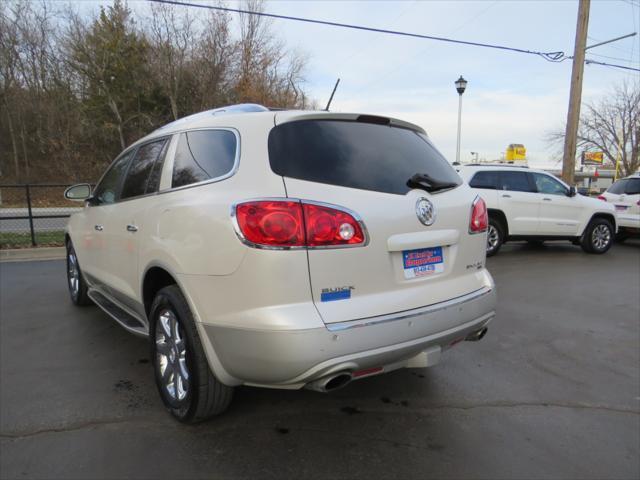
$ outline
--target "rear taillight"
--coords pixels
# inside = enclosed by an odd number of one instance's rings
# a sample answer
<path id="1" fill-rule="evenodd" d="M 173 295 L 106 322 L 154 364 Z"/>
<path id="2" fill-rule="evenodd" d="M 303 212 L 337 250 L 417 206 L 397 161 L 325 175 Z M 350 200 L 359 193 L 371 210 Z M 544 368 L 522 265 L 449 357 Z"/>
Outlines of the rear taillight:
<path id="1" fill-rule="evenodd" d="M 602 196 L 604 195 L 600 195 L 597 197 L 600 201 L 601 200 L 606 202 L 607 201 L 606 197 Z"/>
<path id="2" fill-rule="evenodd" d="M 366 244 L 366 235 L 362 224 L 354 214 L 340 207 L 295 200 L 260 200 L 236 204 L 234 211 L 238 234 L 243 241 L 253 246 L 272 248 L 332 248 L 354 246 L 362 246 Z"/>
<path id="3" fill-rule="evenodd" d="M 487 231 L 488 223 L 488 214 L 485 202 L 482 198 L 476 197 L 472 205 L 471 216 L 469 227 L 469 233 L 475 234 Z"/>

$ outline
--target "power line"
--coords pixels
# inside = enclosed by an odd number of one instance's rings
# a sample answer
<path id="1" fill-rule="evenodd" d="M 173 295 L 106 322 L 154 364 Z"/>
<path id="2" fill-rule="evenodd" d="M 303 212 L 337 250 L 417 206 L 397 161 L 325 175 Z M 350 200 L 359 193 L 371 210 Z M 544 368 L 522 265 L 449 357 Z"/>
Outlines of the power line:
<path id="1" fill-rule="evenodd" d="M 271 18 L 344 28 L 415 38 L 471 46 L 508 51 L 539 56 L 544 59 L 551 62 L 560 62 L 574 58 L 565 55 L 563 51 L 547 52 L 536 51 L 501 45 L 482 43 L 421 34 L 384 29 L 359 25 L 306 18 L 233 8 L 184 2 L 180 2 L 173 0 L 146 0 L 152 2 L 181 6 L 200 8 L 237 13 L 260 16 Z M 640 69 L 619 65 L 587 60 L 587 64 L 595 64 L 636 71 L 640 71 Z"/>
<path id="2" fill-rule="evenodd" d="M 585 59 L 585 62 L 587 65 L 592 64 L 606 66 L 612 67 L 629 70 L 633 71 L 640 72 L 640 68 L 636 68 L 622 65 L 606 63 L 604 62 L 597 61 L 590 59 Z"/>
<path id="3" fill-rule="evenodd" d="M 564 58 L 564 52 L 560 51 L 554 52 L 542 52 L 506 46 L 461 40 L 421 34 L 351 24 L 283 15 L 225 7 L 199 4 L 184 2 L 180 2 L 173 0 L 147 0 L 152 2 L 209 9 L 230 12 L 261 16 L 272 18 L 302 22 L 337 27 L 354 29 L 364 31 L 431 40 L 477 47 L 489 48 L 526 54 L 536 55 L 553 62 L 560 61 Z"/>

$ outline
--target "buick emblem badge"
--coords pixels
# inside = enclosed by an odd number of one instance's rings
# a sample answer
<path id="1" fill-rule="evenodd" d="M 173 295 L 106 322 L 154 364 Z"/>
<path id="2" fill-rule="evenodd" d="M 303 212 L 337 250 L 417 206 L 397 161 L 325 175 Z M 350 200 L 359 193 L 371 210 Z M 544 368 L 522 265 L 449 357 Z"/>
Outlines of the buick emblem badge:
<path id="1" fill-rule="evenodd" d="M 435 208 L 431 202 L 427 198 L 422 197 L 417 200 L 416 205 L 416 213 L 417 217 L 423 225 L 428 226 L 432 225 L 436 219 L 436 215 Z"/>

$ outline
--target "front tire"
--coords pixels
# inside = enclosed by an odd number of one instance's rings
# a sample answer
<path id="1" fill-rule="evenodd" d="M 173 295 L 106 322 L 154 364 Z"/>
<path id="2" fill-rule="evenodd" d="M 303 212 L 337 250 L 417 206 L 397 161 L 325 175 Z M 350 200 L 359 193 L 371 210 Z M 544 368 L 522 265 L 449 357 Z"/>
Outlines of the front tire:
<path id="1" fill-rule="evenodd" d="M 489 257 L 497 254 L 500 248 L 504 242 L 504 228 L 500 221 L 494 218 L 490 217 L 487 232 L 487 237 L 486 256 Z"/>
<path id="2" fill-rule="evenodd" d="M 88 296 L 88 288 L 81 270 L 79 264 L 72 242 L 69 240 L 66 246 L 67 284 L 72 303 L 77 306 L 87 306 L 93 303 Z"/>
<path id="3" fill-rule="evenodd" d="M 222 384 L 211 372 L 200 340 L 193 317 L 185 298 L 176 284 L 160 289 L 151 306 L 150 320 L 151 358 L 154 364 L 156 384 L 163 402 L 173 417 L 184 423 L 195 423 L 205 420 L 226 410 L 230 403 L 233 395 L 233 388 Z"/>
<path id="4" fill-rule="evenodd" d="M 589 224 L 581 240 L 581 246 L 584 251 L 588 253 L 598 254 L 602 254 L 608 251 L 613 242 L 614 235 L 613 228 L 610 222 L 603 218 L 595 218 Z"/>

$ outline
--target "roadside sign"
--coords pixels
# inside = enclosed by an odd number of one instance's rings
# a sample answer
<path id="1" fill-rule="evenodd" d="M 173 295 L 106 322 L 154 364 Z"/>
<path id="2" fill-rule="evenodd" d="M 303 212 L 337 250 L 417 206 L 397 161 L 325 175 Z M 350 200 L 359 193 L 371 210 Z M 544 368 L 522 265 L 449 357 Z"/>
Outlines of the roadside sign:
<path id="1" fill-rule="evenodd" d="M 603 166 L 604 156 L 603 152 L 592 152 L 594 151 L 589 152 L 583 151 L 582 154 L 582 165 L 596 165 Z"/>

